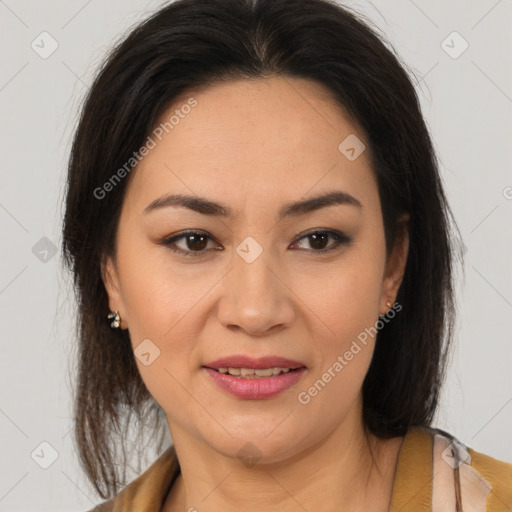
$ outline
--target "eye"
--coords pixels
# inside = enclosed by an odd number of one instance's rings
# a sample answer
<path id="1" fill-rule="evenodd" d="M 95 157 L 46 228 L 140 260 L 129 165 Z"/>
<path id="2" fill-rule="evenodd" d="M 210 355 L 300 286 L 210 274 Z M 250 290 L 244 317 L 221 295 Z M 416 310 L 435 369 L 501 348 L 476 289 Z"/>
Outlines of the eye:
<path id="1" fill-rule="evenodd" d="M 160 243 L 165 246 L 170 250 L 188 257 L 202 257 L 207 255 L 208 242 L 213 240 L 207 233 L 196 231 L 187 231 L 164 239 Z M 299 244 L 304 240 L 309 242 L 311 249 L 305 249 L 312 252 L 324 253 L 338 248 L 343 245 L 350 243 L 351 239 L 339 231 L 327 230 L 316 230 L 305 235 L 298 239 L 293 245 Z M 329 238 L 333 239 L 334 243 L 326 246 Z M 218 247 L 214 247 L 214 250 L 222 250 Z M 182 244 L 181 248 L 178 243 Z"/>
<path id="2" fill-rule="evenodd" d="M 213 241 L 209 235 L 205 233 L 197 231 L 188 231 L 162 240 L 162 244 L 168 247 L 171 251 L 179 253 L 185 256 L 196 257 L 205 256 L 207 251 L 205 251 L 209 241 Z M 176 246 L 178 241 L 183 241 L 181 248 Z"/>
<path id="3" fill-rule="evenodd" d="M 336 249 L 345 244 L 350 243 L 351 239 L 339 231 L 327 230 L 317 230 L 300 238 L 297 243 L 301 242 L 303 240 L 309 241 L 310 246 L 314 249 L 305 249 L 315 252 L 319 252 L 321 253 L 330 251 Z M 329 239 L 330 238 L 334 239 L 334 243 L 326 246 Z"/>

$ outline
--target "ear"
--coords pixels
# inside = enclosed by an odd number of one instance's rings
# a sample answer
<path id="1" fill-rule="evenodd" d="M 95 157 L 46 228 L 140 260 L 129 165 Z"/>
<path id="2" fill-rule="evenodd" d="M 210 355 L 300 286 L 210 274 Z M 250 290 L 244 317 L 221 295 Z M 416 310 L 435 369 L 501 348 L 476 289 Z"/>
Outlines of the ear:
<path id="1" fill-rule="evenodd" d="M 379 314 L 383 315 L 391 308 L 395 301 L 400 286 L 403 280 L 409 249 L 409 244 L 408 223 L 410 218 L 409 214 L 403 214 L 397 221 L 397 230 L 393 249 L 387 261 L 382 287 L 381 299 L 380 303 Z M 388 300 L 391 306 L 387 304 Z"/>
<path id="2" fill-rule="evenodd" d="M 127 328 L 124 316 L 125 309 L 120 289 L 118 272 L 115 260 L 110 256 L 104 256 L 101 265 L 101 272 L 102 278 L 108 297 L 108 301 L 110 310 L 113 311 L 117 310 L 121 318 L 121 323 L 120 328 L 122 329 Z"/>

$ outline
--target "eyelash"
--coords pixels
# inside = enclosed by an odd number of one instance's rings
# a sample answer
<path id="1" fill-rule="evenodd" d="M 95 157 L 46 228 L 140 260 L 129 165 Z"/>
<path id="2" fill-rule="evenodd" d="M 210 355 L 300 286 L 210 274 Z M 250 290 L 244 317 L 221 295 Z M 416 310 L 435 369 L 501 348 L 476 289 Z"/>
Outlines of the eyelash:
<path id="1" fill-rule="evenodd" d="M 193 258 L 204 257 L 208 251 L 205 249 L 198 251 L 187 251 L 171 246 L 173 244 L 189 235 L 195 235 L 206 236 L 209 240 L 213 240 L 208 234 L 200 231 L 195 231 L 191 230 L 163 239 L 160 243 L 173 252 L 178 253 L 184 256 Z M 340 249 L 343 245 L 347 245 L 351 242 L 350 238 L 341 232 L 332 230 L 318 230 L 305 234 L 294 243 L 299 242 L 304 239 L 312 236 L 316 234 L 324 234 L 332 236 L 336 242 L 327 248 L 318 250 L 310 249 L 304 249 L 310 252 L 324 254 L 333 250 Z"/>

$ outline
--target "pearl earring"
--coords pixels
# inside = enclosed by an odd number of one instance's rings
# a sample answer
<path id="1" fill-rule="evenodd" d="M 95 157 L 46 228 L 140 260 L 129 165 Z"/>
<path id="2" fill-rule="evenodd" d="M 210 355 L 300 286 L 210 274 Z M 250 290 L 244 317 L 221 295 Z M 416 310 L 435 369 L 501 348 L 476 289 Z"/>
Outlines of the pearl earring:
<path id="1" fill-rule="evenodd" d="M 107 319 L 112 320 L 111 324 L 111 328 L 118 328 L 120 327 L 121 319 L 118 311 L 116 310 L 117 311 L 112 311 L 108 314 Z"/>

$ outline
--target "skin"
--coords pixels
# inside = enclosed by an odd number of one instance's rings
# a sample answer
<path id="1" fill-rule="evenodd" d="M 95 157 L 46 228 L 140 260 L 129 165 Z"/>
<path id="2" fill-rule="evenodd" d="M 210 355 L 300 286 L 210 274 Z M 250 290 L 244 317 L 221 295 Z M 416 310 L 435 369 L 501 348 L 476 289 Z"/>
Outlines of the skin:
<path id="1" fill-rule="evenodd" d="M 110 309 L 120 311 L 122 328 L 128 328 L 134 349 L 146 338 L 157 346 L 161 353 L 148 367 L 136 359 L 143 382 L 164 410 L 182 470 L 166 501 L 163 511 L 238 511 L 250 504 L 253 511 L 342 510 L 389 511 L 393 484 L 402 437 L 382 440 L 370 434 L 366 438 L 362 415 L 362 385 L 374 352 L 374 338 L 306 405 L 299 403 L 297 393 L 308 390 L 367 327 L 374 326 L 379 314 L 385 314 L 394 302 L 403 276 L 408 250 L 407 232 L 403 229 L 387 259 L 380 199 L 365 135 L 319 83 L 294 78 L 274 77 L 263 79 L 222 83 L 182 97 L 161 117 L 164 121 L 192 95 L 198 103 L 149 153 L 131 174 L 118 227 L 116 258 L 106 258 L 103 268 Z M 200 367 L 204 364 L 231 354 L 278 355 L 302 362 L 308 368 L 297 384 L 274 398 L 263 400 L 242 400 L 221 390 Z M 198 195 L 226 205 L 235 211 L 232 218 L 216 217 L 173 206 L 142 213 L 149 203 L 166 193 Z M 334 190 L 343 190 L 359 200 L 363 208 L 335 204 L 297 217 L 278 219 L 278 211 L 285 204 Z M 200 249 L 206 255 L 193 258 L 174 253 L 160 241 L 185 230 L 200 230 L 211 237 Z M 339 230 L 352 240 L 323 255 L 319 249 L 337 244 L 331 236 L 320 246 L 304 235 L 323 230 Z M 366 149 L 355 161 L 349 161 L 337 147 L 351 133 L 366 143 Z M 262 255 L 248 264 L 235 250 L 248 235 L 262 246 Z M 245 465 L 236 454 L 250 441 L 261 457 L 256 465 Z M 199 247 L 182 238 L 173 245 L 189 252 Z"/>

